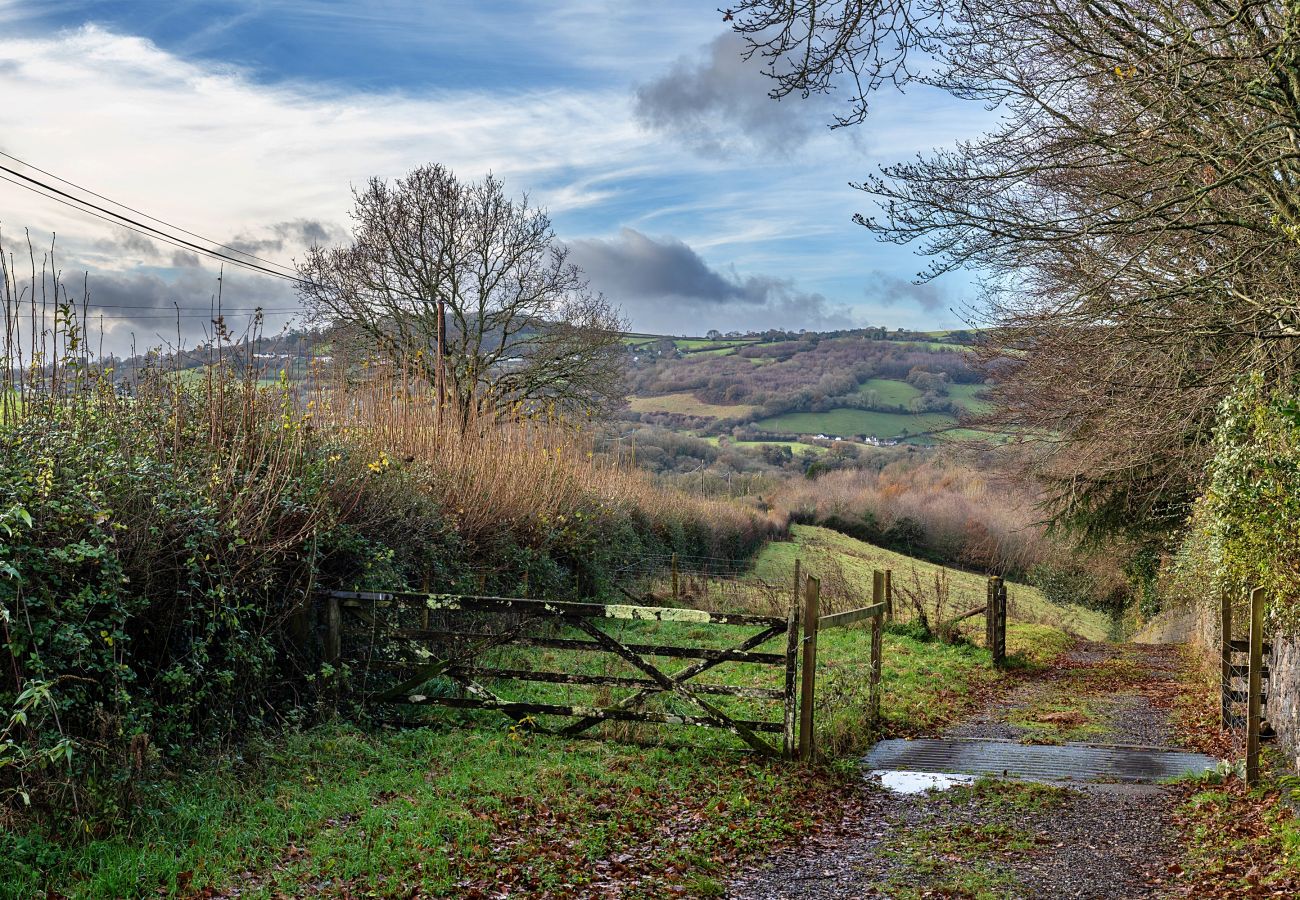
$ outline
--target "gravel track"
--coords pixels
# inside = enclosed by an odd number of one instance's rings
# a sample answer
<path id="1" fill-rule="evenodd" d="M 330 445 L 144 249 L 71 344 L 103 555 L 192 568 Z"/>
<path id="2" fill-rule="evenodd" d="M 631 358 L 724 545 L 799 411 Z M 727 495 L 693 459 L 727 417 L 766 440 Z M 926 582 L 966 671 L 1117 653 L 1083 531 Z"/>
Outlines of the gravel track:
<path id="1" fill-rule="evenodd" d="M 845 818 L 797 846 L 770 857 L 764 866 L 738 875 L 728 886 L 727 897 L 760 900 L 893 897 L 1142 898 L 1160 895 L 1165 867 L 1178 849 L 1171 819 L 1175 796 L 1170 790 L 1154 785 L 1071 785 L 1050 808 L 1021 807 L 1004 801 L 1014 788 L 975 791 L 956 789 L 912 795 L 894 794 L 864 779 Z M 1021 681 L 968 719 L 945 730 L 942 736 L 1042 740 L 1042 732 L 1008 722 L 1030 717 L 1045 704 L 1076 700 L 1089 712 L 1089 743 L 1171 747 L 1177 742 L 1168 720 L 1168 706 L 1177 689 L 1178 657 L 1172 646 L 1080 644 L 1046 670 L 1017 677 Z M 987 836 L 1014 834 L 1017 842 L 1008 847 Z"/>

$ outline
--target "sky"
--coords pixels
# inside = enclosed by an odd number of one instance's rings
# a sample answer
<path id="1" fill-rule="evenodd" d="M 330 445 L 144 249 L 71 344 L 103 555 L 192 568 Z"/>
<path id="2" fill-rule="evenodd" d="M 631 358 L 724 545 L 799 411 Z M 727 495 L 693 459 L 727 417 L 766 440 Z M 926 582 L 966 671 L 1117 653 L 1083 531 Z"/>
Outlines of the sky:
<path id="1" fill-rule="evenodd" d="M 974 289 L 962 273 L 919 286 L 913 280 L 926 261 L 911 249 L 877 242 L 851 216 L 876 212 L 869 197 L 850 187 L 880 167 L 979 133 L 990 115 L 981 107 L 922 89 L 879 95 L 865 125 L 830 130 L 839 97 L 771 101 L 765 79 L 709 0 L 628 3 L 617 0 L 382 0 L 364 3 L 247 0 L 114 2 L 0 0 L 0 152 L 190 232 L 291 267 L 311 244 L 346 244 L 353 188 L 373 177 L 396 178 L 423 163 L 440 162 L 468 180 L 491 173 L 550 212 L 556 232 L 597 289 L 621 307 L 634 330 L 674 334 L 772 328 L 953 327 Z M 177 308 L 181 309 L 181 343 L 202 339 L 220 264 L 105 223 L 0 180 L 0 235 L 6 255 L 25 256 L 28 232 L 40 253 L 55 238 L 58 267 L 79 289 L 84 273 L 109 351 L 177 341 Z M 220 285 L 232 325 L 260 305 L 271 331 L 297 323 L 297 299 L 289 283 L 228 267 Z M 39 174 L 0 156 L 0 163 L 32 176 Z"/>

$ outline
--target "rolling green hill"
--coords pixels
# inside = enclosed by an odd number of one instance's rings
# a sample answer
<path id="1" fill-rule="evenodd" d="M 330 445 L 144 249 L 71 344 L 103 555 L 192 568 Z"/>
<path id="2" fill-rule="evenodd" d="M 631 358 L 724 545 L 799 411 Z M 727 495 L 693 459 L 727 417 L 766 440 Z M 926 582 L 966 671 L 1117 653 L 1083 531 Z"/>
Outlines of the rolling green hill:
<path id="1" fill-rule="evenodd" d="M 955 417 L 942 413 L 901 414 L 846 408 L 839 408 L 820 413 L 808 412 L 789 413 L 760 420 L 754 424 L 759 429 L 790 434 L 871 435 L 882 439 L 916 435 L 937 430 L 956 424 Z"/>
<path id="2" fill-rule="evenodd" d="M 796 558 L 801 560 L 805 571 L 822 578 L 823 592 L 833 607 L 846 610 L 871 603 L 872 570 L 892 569 L 897 596 L 902 590 L 914 590 L 918 581 L 923 594 L 932 598 L 934 574 L 942 569 L 949 578 L 949 595 L 944 617 L 952 617 L 985 604 L 987 577 L 978 574 L 942 567 L 875 546 L 822 527 L 794 525 L 790 541 L 769 543 L 759 556 L 753 573 L 760 579 L 779 584 L 789 580 Z M 1010 623 L 1053 626 L 1088 640 L 1104 641 L 1110 633 L 1110 619 L 1102 612 L 1081 607 L 1060 605 L 1049 601 L 1037 587 L 1008 581 Z M 971 620 L 972 630 L 982 625 L 982 619 Z M 896 598 L 896 609 L 902 601 Z"/>

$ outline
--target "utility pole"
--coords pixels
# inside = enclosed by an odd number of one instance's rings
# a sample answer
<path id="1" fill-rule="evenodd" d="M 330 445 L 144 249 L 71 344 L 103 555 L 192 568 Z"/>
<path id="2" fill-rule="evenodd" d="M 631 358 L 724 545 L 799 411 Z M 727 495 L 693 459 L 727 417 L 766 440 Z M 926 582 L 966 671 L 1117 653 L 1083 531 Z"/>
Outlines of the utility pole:
<path id="1" fill-rule="evenodd" d="M 440 426 L 443 418 L 443 410 L 446 399 L 445 364 L 446 324 L 445 313 L 445 301 L 440 295 L 437 299 L 437 338 L 435 384 L 435 390 L 437 401 L 437 421 Z"/>

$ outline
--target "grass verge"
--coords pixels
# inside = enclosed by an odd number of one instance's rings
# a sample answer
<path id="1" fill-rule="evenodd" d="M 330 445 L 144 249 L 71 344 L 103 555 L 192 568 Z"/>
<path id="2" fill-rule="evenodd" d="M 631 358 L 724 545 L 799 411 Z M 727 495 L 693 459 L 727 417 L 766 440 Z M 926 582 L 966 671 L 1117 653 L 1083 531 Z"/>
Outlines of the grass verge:
<path id="1" fill-rule="evenodd" d="M 249 751 L 240 763 L 185 774 L 159 786 L 128 832 L 69 845 L 51 835 L 6 833 L 0 839 L 0 895 L 17 898 L 43 895 L 98 898 L 217 891 L 237 885 L 241 898 L 293 895 L 313 891 L 344 895 L 488 896 L 488 889 L 569 895 L 615 879 L 627 886 L 624 897 L 707 896 L 733 859 L 793 838 L 835 810 L 835 776 L 825 771 L 767 763 L 693 749 L 645 748 L 535 736 L 505 730 L 433 728 L 369 734 L 342 725 L 297 734 Z"/>

